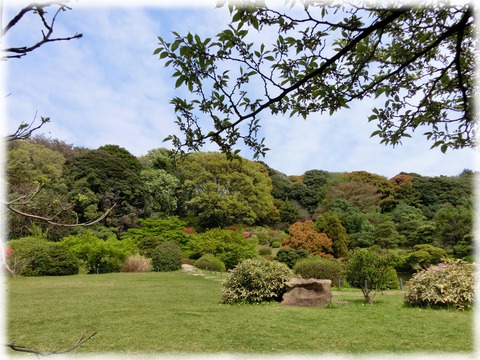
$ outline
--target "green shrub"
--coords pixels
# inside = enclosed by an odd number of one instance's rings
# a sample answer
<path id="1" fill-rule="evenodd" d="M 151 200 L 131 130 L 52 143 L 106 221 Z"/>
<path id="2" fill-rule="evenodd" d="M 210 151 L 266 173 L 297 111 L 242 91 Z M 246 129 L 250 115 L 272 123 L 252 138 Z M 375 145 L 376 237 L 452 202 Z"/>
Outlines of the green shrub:
<path id="1" fill-rule="evenodd" d="M 169 242 L 163 237 L 161 236 L 148 236 L 137 239 L 137 245 L 140 252 L 140 253 L 146 257 L 151 257 L 152 254 L 156 247 L 163 243 Z"/>
<path id="2" fill-rule="evenodd" d="M 361 289 L 366 302 L 369 304 L 373 303 L 373 299 L 377 291 L 385 288 L 390 280 L 395 266 L 398 259 L 394 254 L 385 255 L 380 253 L 377 248 L 360 248 L 350 253 L 349 259 L 345 266 L 345 278 L 350 285 Z"/>
<path id="3" fill-rule="evenodd" d="M 222 292 L 222 302 L 228 304 L 240 302 L 255 303 L 266 301 L 280 301 L 286 290 L 285 283 L 294 276 L 293 272 L 285 264 L 260 258 L 250 259 L 244 261 L 235 267 L 228 276 L 223 285 Z"/>
<path id="4" fill-rule="evenodd" d="M 298 259 L 299 259 L 299 255 L 296 250 L 289 248 L 281 248 L 277 253 L 276 257 L 275 258 L 276 261 L 281 262 L 287 264 L 289 268 L 293 268 L 293 267 Z"/>
<path id="5" fill-rule="evenodd" d="M 400 288 L 400 284 L 397 272 L 394 267 L 388 267 L 385 271 L 385 277 L 384 282 L 379 288 L 379 290 L 395 290 Z"/>
<path id="6" fill-rule="evenodd" d="M 33 237 L 27 237 L 12 241 L 8 244 L 14 251 L 16 261 L 22 263 L 22 269 L 21 274 L 25 276 L 52 276 L 73 275 L 78 273 L 79 268 L 79 264 L 74 254 L 67 247 L 60 243 L 54 243 Z"/>
<path id="7" fill-rule="evenodd" d="M 237 264 L 244 260 L 255 257 L 258 254 L 256 248 L 258 244 L 257 239 L 252 237 L 245 237 L 242 230 L 232 230 L 212 229 L 200 234 L 192 234 L 188 246 L 191 251 L 190 258 L 199 258 L 206 254 L 213 254 L 224 263 L 227 269 L 231 269 Z"/>
<path id="8" fill-rule="evenodd" d="M 182 261 L 182 254 L 179 246 L 175 243 L 165 243 L 157 246 L 152 253 L 152 262 L 153 270 L 157 272 L 162 272 L 175 271 L 181 269 Z"/>
<path id="9" fill-rule="evenodd" d="M 271 255 L 272 253 L 272 252 L 271 248 L 267 247 L 263 247 L 259 249 L 259 255 L 263 256 L 267 255 Z"/>
<path id="10" fill-rule="evenodd" d="M 321 279 L 330 279 L 332 282 L 332 284 L 336 284 L 339 278 L 343 280 L 343 271 L 342 264 L 338 260 L 334 259 L 329 259 L 316 256 L 314 256 L 307 258 L 298 260 L 294 266 L 293 271 L 298 275 L 306 279 L 312 278 Z"/>
<path id="11" fill-rule="evenodd" d="M 271 245 L 272 247 L 273 248 L 280 248 L 281 244 L 282 243 L 278 241 L 274 241 L 274 243 L 273 241 Z"/>
<path id="12" fill-rule="evenodd" d="M 434 265 L 439 263 L 448 256 L 444 249 L 428 244 L 418 244 L 413 247 L 413 252 L 409 254 L 405 261 L 406 265 L 408 265 L 414 271 L 428 268 L 430 265 Z"/>
<path id="13" fill-rule="evenodd" d="M 125 260 L 131 255 L 138 253 L 138 249 L 131 239 L 117 240 L 117 237 L 111 237 L 106 240 L 101 239 L 88 232 L 80 234 L 66 237 L 61 242 L 70 248 L 77 258 L 85 267 L 88 273 L 107 273 L 120 271 Z"/>
<path id="14" fill-rule="evenodd" d="M 132 255 L 127 258 L 123 264 L 121 270 L 123 272 L 148 272 L 152 270 L 152 268 L 151 259 L 150 259 L 138 254 L 134 255 Z"/>
<path id="15" fill-rule="evenodd" d="M 442 263 L 431 266 L 427 269 L 420 271 L 411 278 L 406 285 L 404 302 L 408 305 L 421 307 L 426 306 L 450 308 L 448 307 L 454 307 L 461 310 L 473 307 L 475 283 L 474 278 L 475 265 L 459 259 L 447 259 Z"/>
<path id="16" fill-rule="evenodd" d="M 225 272 L 226 270 L 225 265 L 222 261 L 217 258 L 212 254 L 205 254 L 199 259 L 194 262 L 194 265 L 198 268 L 214 271 Z"/>

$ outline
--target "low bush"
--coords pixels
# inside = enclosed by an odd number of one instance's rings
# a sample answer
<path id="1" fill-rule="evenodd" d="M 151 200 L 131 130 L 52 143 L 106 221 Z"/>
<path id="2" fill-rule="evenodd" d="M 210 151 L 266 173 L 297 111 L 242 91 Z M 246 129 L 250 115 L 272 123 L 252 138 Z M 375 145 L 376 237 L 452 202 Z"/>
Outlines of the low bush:
<path id="1" fill-rule="evenodd" d="M 275 241 L 271 243 L 272 248 L 280 248 L 281 244 L 281 242 L 277 241 Z"/>
<path id="2" fill-rule="evenodd" d="M 228 276 L 223 285 L 222 290 L 222 302 L 228 304 L 240 302 L 255 303 L 266 301 L 280 301 L 286 290 L 285 282 L 294 277 L 292 270 L 285 264 L 260 258 L 249 259 L 242 262 L 235 267 Z"/>
<path id="3" fill-rule="evenodd" d="M 120 271 L 125 260 L 131 255 L 138 253 L 138 249 L 131 239 L 117 240 L 117 237 L 111 237 L 105 240 L 98 238 L 90 232 L 86 232 L 81 234 L 68 236 L 60 242 L 66 245 L 75 255 L 82 264 L 86 268 L 88 273 L 107 273 Z"/>
<path id="4" fill-rule="evenodd" d="M 123 264 L 121 270 L 123 272 L 148 272 L 152 270 L 152 268 L 151 259 L 150 259 L 138 254 L 134 255 L 132 255 L 127 258 Z"/>
<path id="5" fill-rule="evenodd" d="M 287 264 L 291 269 L 299 259 L 308 258 L 309 254 L 308 250 L 303 249 L 295 250 L 291 248 L 281 248 L 277 253 L 275 260 Z"/>
<path id="6" fill-rule="evenodd" d="M 332 284 L 336 284 L 339 279 L 343 280 L 343 268 L 341 262 L 335 259 L 329 259 L 316 256 L 312 256 L 305 259 L 301 259 L 294 264 L 293 270 L 296 274 L 306 279 L 310 278 L 323 279 L 330 279 L 332 282 Z"/>
<path id="7" fill-rule="evenodd" d="M 444 262 L 437 265 L 433 265 L 426 269 L 418 272 L 408 281 L 405 291 L 405 297 L 404 301 L 406 305 L 422 307 L 425 306 L 450 308 L 448 307 L 454 307 L 461 310 L 473 307 L 475 283 L 474 278 L 475 265 L 459 259 L 446 259 Z"/>
<path id="8" fill-rule="evenodd" d="M 9 244 L 14 251 L 16 264 L 21 264 L 21 271 L 17 271 L 25 276 L 54 276 L 73 275 L 78 273 L 79 269 L 79 264 L 76 258 L 69 248 L 60 243 L 53 243 L 46 240 L 33 237 L 28 237 L 11 241 Z"/>
<path id="9" fill-rule="evenodd" d="M 267 247 L 261 247 L 259 250 L 259 255 L 263 256 L 267 255 L 271 255 L 272 253 L 272 252 L 271 248 Z"/>
<path id="10" fill-rule="evenodd" d="M 182 261 L 182 254 L 179 246 L 175 243 L 165 243 L 157 246 L 152 253 L 152 262 L 153 270 L 157 272 L 162 272 L 175 271 L 181 269 Z"/>
<path id="11" fill-rule="evenodd" d="M 207 254 L 205 255 L 204 255 L 199 259 L 194 262 L 194 265 L 198 268 L 214 271 L 225 272 L 226 270 L 225 265 L 222 261 L 217 258 L 212 254 Z"/>

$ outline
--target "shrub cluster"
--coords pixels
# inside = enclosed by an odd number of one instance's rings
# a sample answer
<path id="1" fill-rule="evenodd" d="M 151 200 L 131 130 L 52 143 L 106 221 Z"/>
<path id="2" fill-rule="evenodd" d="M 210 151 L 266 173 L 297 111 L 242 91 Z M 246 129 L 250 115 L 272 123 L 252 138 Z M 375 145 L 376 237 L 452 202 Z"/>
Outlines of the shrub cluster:
<path id="1" fill-rule="evenodd" d="M 292 270 L 298 275 L 306 279 L 310 278 L 321 279 L 330 279 L 334 285 L 339 279 L 343 280 L 343 268 L 341 262 L 335 259 L 324 258 L 317 256 L 313 256 L 297 261 Z"/>
<path id="2" fill-rule="evenodd" d="M 194 265 L 198 268 L 214 271 L 225 272 L 226 270 L 225 264 L 220 260 L 217 258 L 212 254 L 206 254 L 194 262 Z"/>
<path id="3" fill-rule="evenodd" d="M 132 255 L 127 258 L 123 264 L 121 270 L 123 272 L 148 272 L 152 270 L 152 268 L 151 259 L 150 259 L 138 254 L 134 255 Z"/>
<path id="4" fill-rule="evenodd" d="M 237 265 L 228 276 L 223 285 L 222 292 L 222 302 L 228 304 L 240 302 L 255 303 L 266 301 L 279 301 L 282 297 L 286 290 L 285 282 L 294 277 L 292 270 L 285 264 L 260 258 L 246 260 Z"/>
<path id="5" fill-rule="evenodd" d="M 179 245 L 175 243 L 165 243 L 157 246 L 152 253 L 152 262 L 153 270 L 157 272 L 162 272 L 175 271 L 181 269 L 182 261 L 182 254 Z"/>
<path id="6" fill-rule="evenodd" d="M 405 296 L 404 302 L 408 305 L 421 307 L 426 306 L 450 308 L 448 307 L 454 307 L 460 310 L 471 308 L 473 304 L 475 283 L 474 278 L 475 265 L 459 259 L 446 259 L 444 262 L 430 267 L 415 274 L 406 285 Z"/>
<path id="7" fill-rule="evenodd" d="M 272 253 L 272 252 L 271 248 L 267 247 L 261 247 L 259 250 L 259 255 L 263 256 L 267 255 L 271 255 Z"/>
<path id="8" fill-rule="evenodd" d="M 79 267 L 78 261 L 69 248 L 60 243 L 49 242 L 43 239 L 32 237 L 26 237 L 20 239 L 11 241 L 9 245 L 13 248 L 15 255 L 15 261 L 22 264 L 21 274 L 25 276 L 52 276 L 73 275 L 78 273 Z"/>
<path id="9" fill-rule="evenodd" d="M 303 258 L 307 258 L 309 254 L 308 250 L 303 249 L 295 250 L 291 248 L 281 248 L 277 253 L 275 260 L 286 264 L 291 268 L 293 268 L 295 264 L 298 260 Z"/>

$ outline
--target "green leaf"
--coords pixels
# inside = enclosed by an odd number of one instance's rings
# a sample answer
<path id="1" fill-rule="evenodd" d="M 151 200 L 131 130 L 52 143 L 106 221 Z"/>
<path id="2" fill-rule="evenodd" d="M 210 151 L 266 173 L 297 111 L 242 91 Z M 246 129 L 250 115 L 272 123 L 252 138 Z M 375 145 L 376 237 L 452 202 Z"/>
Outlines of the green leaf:
<path id="1" fill-rule="evenodd" d="M 175 88 L 177 88 L 181 86 L 184 81 L 184 76 L 180 76 L 177 80 L 175 84 Z"/>

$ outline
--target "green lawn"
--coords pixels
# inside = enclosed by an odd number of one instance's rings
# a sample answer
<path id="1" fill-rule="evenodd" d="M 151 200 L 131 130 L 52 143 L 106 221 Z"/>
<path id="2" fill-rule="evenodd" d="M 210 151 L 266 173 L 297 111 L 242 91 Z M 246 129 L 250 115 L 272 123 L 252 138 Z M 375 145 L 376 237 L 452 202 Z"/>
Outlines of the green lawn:
<path id="1" fill-rule="evenodd" d="M 378 296 L 374 305 L 364 305 L 359 291 L 334 292 L 333 305 L 325 308 L 286 307 L 276 303 L 253 305 L 224 305 L 220 303 L 221 281 L 177 271 L 170 273 L 121 273 L 98 275 L 81 275 L 65 277 L 13 278 L 8 280 L 7 304 L 8 308 L 7 333 L 9 342 L 44 351 L 61 348 L 73 344 L 84 330 L 97 331 L 97 335 L 78 349 L 77 353 L 215 353 L 224 352 L 233 353 L 294 354 L 333 353 L 430 353 L 434 352 L 473 353 L 473 311 L 435 310 L 403 307 L 401 291 Z"/>

